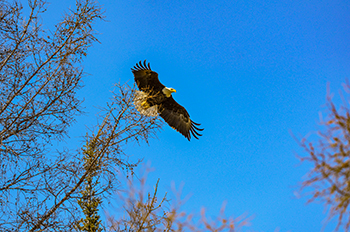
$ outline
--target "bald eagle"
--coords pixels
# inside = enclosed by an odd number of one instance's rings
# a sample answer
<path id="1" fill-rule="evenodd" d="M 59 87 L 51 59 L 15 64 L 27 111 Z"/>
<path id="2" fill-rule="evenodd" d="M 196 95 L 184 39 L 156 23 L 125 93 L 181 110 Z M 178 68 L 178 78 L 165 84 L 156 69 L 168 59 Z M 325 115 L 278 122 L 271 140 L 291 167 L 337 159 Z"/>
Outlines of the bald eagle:
<path id="1" fill-rule="evenodd" d="M 140 91 L 136 91 L 134 101 L 136 109 L 142 114 L 148 116 L 158 116 L 158 114 L 174 129 L 178 131 L 190 141 L 191 136 L 197 138 L 202 135 L 197 132 L 204 130 L 198 127 L 200 124 L 193 122 L 185 108 L 176 102 L 171 95 L 172 93 L 177 91 L 175 89 L 166 87 L 159 81 L 157 73 L 151 70 L 149 62 L 147 66 L 146 60 L 142 63 L 141 61 L 138 63 L 131 69 L 136 83 Z"/>

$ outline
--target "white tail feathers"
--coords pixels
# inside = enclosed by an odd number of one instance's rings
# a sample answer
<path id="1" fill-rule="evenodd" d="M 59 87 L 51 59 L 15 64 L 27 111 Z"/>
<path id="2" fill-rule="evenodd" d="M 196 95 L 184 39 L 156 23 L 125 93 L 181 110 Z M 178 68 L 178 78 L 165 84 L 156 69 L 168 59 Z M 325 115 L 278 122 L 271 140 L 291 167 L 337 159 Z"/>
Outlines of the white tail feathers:
<path id="1" fill-rule="evenodd" d="M 134 99 L 134 104 L 136 109 L 142 114 L 146 116 L 158 116 L 158 107 L 157 105 L 150 107 L 146 109 L 140 104 L 144 103 L 147 100 L 148 96 L 145 92 L 140 91 L 136 90 L 135 92 Z"/>

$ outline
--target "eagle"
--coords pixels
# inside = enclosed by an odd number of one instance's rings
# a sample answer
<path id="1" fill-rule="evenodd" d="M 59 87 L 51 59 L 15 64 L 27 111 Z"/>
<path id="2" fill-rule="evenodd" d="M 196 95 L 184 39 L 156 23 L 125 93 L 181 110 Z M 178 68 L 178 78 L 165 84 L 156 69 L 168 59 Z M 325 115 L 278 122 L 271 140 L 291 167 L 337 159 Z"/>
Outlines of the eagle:
<path id="1" fill-rule="evenodd" d="M 192 135 L 196 140 L 201 134 L 197 131 L 203 131 L 203 129 L 199 128 L 200 124 L 196 123 L 190 119 L 190 116 L 186 109 L 175 101 L 171 94 L 177 91 L 172 88 L 166 87 L 158 80 L 158 73 L 151 70 L 150 63 L 146 64 L 146 60 L 142 63 L 141 61 L 134 66 L 131 70 L 134 76 L 134 78 L 139 90 L 135 92 L 134 100 L 134 104 L 137 110 L 142 114 L 148 116 L 156 116 L 160 115 L 165 121 L 171 127 L 180 133 L 190 141 Z"/>

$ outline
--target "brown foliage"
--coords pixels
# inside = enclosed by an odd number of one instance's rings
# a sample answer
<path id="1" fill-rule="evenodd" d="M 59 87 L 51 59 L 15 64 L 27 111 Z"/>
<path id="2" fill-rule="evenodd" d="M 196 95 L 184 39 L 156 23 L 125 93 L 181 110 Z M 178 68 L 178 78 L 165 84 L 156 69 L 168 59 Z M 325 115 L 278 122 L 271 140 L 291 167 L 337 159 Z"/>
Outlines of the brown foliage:
<path id="1" fill-rule="evenodd" d="M 301 140 L 301 145 L 309 155 L 305 157 L 301 157 L 301 161 L 307 161 L 312 163 L 313 167 L 302 184 L 302 189 L 311 189 L 312 198 L 308 201 L 322 200 L 330 209 L 328 218 L 338 217 L 337 231 L 342 226 L 345 231 L 349 231 L 350 225 L 350 213 L 349 209 L 350 199 L 350 109 L 346 100 L 343 100 L 343 104 L 338 110 L 332 101 L 332 97 L 328 94 L 327 99 L 328 117 L 320 123 L 324 126 L 324 130 L 318 132 L 320 138 L 318 142 L 310 142 L 305 139 Z M 344 85 L 345 93 L 350 94 L 349 83 Z"/>

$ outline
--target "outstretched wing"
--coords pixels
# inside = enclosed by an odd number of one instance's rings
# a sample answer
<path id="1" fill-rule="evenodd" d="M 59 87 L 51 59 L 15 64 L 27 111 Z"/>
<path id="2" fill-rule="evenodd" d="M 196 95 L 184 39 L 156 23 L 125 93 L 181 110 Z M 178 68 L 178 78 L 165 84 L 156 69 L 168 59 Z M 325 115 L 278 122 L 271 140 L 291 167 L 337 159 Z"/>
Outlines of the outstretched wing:
<path id="1" fill-rule="evenodd" d="M 150 69 L 150 63 L 146 64 L 146 60 L 144 60 L 143 64 L 141 61 L 134 66 L 135 67 L 131 69 L 134 76 L 135 81 L 139 89 L 139 90 L 148 91 L 146 90 L 161 91 L 165 86 L 161 84 L 158 78 L 158 74 Z"/>
<path id="2" fill-rule="evenodd" d="M 200 124 L 196 123 L 191 120 L 189 115 L 185 108 L 180 105 L 171 97 L 168 97 L 160 106 L 160 115 L 171 127 L 179 132 L 183 135 L 189 140 L 190 140 L 192 135 L 193 136 L 197 139 L 199 138 L 197 137 L 202 135 L 197 132 L 199 131 L 203 131 L 203 129 L 199 128 Z"/>

